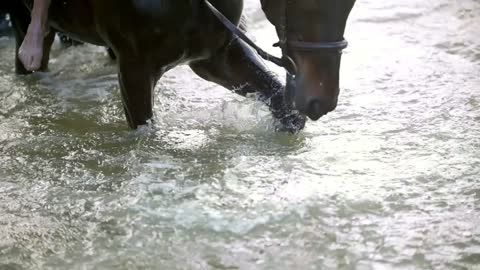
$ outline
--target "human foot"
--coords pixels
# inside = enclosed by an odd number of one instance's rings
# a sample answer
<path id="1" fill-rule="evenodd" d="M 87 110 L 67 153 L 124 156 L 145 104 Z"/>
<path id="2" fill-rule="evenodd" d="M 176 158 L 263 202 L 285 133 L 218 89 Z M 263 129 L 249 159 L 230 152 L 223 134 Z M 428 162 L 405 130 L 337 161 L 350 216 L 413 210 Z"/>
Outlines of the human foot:
<path id="1" fill-rule="evenodd" d="M 43 44 L 45 31 L 42 30 L 41 27 L 37 27 L 30 25 L 28 29 L 22 44 L 19 49 L 18 57 L 24 66 L 26 70 L 31 71 L 35 71 L 40 69 L 43 57 Z"/>

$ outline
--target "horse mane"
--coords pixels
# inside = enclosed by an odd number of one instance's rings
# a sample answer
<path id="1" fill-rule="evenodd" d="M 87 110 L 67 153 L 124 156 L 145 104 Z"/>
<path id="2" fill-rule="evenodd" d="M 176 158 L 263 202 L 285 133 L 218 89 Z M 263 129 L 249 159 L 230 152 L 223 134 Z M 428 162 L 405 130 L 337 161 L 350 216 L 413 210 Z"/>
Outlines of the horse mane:
<path id="1" fill-rule="evenodd" d="M 248 26 L 247 28 L 248 20 L 246 16 L 247 15 L 242 14 L 242 15 L 240 19 L 239 24 L 238 26 L 241 31 L 242 29 L 242 33 L 243 31 L 244 33 L 248 31 Z"/>

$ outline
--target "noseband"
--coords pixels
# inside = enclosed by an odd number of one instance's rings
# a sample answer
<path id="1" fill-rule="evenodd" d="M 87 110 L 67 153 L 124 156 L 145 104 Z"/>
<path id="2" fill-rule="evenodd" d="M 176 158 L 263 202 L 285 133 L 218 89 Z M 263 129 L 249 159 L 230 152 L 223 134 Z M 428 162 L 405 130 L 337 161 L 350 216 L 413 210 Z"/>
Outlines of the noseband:
<path id="1" fill-rule="evenodd" d="M 344 38 L 340 41 L 328 42 L 312 42 L 293 40 L 288 40 L 287 36 L 288 28 L 288 19 L 287 12 L 289 8 L 289 5 L 293 5 L 295 1 L 291 0 L 286 0 L 285 7 L 285 14 L 282 20 L 282 25 L 278 28 L 282 30 L 279 31 L 280 41 L 273 46 L 279 46 L 282 50 L 282 57 L 280 58 L 272 55 L 263 50 L 258 46 L 249 38 L 234 24 L 228 19 L 209 2 L 209 0 L 203 0 L 203 1 L 209 9 L 230 32 L 245 42 L 254 49 L 264 59 L 284 68 L 287 72 L 290 82 L 297 73 L 297 68 L 295 63 L 292 58 L 288 56 L 288 50 L 299 51 L 309 51 L 329 53 L 340 53 L 348 46 L 348 42 Z"/>

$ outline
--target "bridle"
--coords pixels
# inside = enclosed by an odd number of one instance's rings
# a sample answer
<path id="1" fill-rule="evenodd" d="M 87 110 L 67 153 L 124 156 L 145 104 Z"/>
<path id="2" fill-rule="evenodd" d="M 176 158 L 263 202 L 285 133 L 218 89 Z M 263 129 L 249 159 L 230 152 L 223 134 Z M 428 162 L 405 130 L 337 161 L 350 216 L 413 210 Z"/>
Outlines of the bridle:
<path id="1" fill-rule="evenodd" d="M 343 37 L 342 40 L 330 42 L 314 42 L 294 40 L 290 40 L 287 38 L 289 22 L 288 19 L 288 11 L 290 6 L 295 4 L 295 0 L 275 0 L 279 3 L 283 2 L 285 4 L 284 13 L 281 19 L 281 25 L 276 27 L 280 29 L 278 32 L 280 41 L 273 45 L 282 49 L 282 57 L 279 58 L 268 53 L 262 49 L 249 38 L 234 24 L 219 11 L 207 0 L 202 0 L 217 19 L 233 34 L 253 48 L 262 58 L 284 68 L 287 74 L 287 79 L 285 91 L 285 95 L 287 100 L 290 105 L 293 104 L 293 98 L 295 93 L 297 69 L 296 65 L 292 58 L 288 55 L 288 51 L 307 51 L 327 53 L 341 54 L 344 49 L 348 46 L 348 42 Z"/>
<path id="2" fill-rule="evenodd" d="M 279 31 L 280 41 L 273 45 L 282 48 L 282 57 L 280 58 L 269 54 L 258 46 L 249 38 L 234 24 L 212 5 L 209 0 L 203 0 L 206 5 L 209 9 L 230 32 L 245 42 L 254 49 L 264 59 L 284 68 L 291 75 L 295 76 L 297 72 L 296 66 L 293 60 L 288 55 L 288 50 L 299 51 L 320 51 L 332 53 L 341 53 L 348 46 L 348 42 L 344 38 L 340 41 L 326 42 L 313 42 L 293 40 L 288 40 L 287 36 L 289 23 L 287 13 L 289 6 L 295 4 L 295 0 L 285 0 L 285 14 L 282 19 L 282 25 L 280 27 L 281 31 Z M 275 0 L 279 2 L 282 0 Z"/>

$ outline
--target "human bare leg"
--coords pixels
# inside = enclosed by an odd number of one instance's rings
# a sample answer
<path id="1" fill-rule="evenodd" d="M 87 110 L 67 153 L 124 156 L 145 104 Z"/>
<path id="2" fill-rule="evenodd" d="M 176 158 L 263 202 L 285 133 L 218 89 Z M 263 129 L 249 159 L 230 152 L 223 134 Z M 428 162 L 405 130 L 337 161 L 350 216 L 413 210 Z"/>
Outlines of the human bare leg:
<path id="1" fill-rule="evenodd" d="M 26 70 L 30 71 L 34 71 L 40 69 L 42 63 L 43 55 L 44 49 L 43 51 L 44 39 L 45 34 L 48 30 L 48 12 L 51 0 L 34 0 L 33 8 L 31 14 L 31 22 L 28 28 L 24 39 L 19 49 L 19 53 L 18 57 L 23 64 Z"/>

